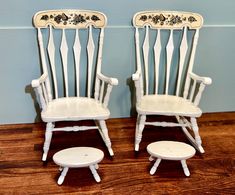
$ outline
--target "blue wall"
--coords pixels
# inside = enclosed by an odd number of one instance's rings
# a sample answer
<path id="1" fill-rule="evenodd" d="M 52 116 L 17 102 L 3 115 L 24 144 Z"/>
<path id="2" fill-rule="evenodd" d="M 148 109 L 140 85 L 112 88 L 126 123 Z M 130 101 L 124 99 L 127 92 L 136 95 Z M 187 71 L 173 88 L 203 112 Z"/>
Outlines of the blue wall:
<path id="1" fill-rule="evenodd" d="M 197 12 L 204 16 L 205 24 L 201 31 L 194 70 L 198 74 L 212 77 L 213 81 L 213 85 L 209 86 L 204 93 L 200 106 L 204 112 L 235 111 L 235 92 L 234 88 L 235 84 L 235 80 L 234 76 L 235 70 L 235 43 L 234 39 L 235 31 L 235 21 L 234 17 L 235 9 L 235 0 L 229 0 L 223 1 L 215 0 L 199 1 L 177 0 L 173 1 L 167 0 L 147 0 L 143 1 L 137 0 L 121 0 L 117 1 L 99 0 L 81 0 L 77 1 L 73 0 L 42 0 L 38 1 L 26 0 L 9 0 L 1 3 L 0 12 L 1 13 L 0 22 L 0 124 L 23 123 L 31 123 L 35 121 L 37 115 L 31 94 L 30 81 L 40 76 L 40 69 L 38 57 L 35 31 L 32 25 L 32 17 L 38 10 L 67 8 L 80 9 L 92 9 L 104 12 L 108 18 L 108 27 L 106 30 L 103 61 L 103 72 L 119 79 L 119 86 L 114 88 L 109 107 L 113 117 L 126 117 L 130 116 L 131 110 L 131 94 L 129 86 L 131 75 L 135 70 L 133 29 L 131 25 L 131 19 L 135 12 L 150 9 L 179 10 Z"/>

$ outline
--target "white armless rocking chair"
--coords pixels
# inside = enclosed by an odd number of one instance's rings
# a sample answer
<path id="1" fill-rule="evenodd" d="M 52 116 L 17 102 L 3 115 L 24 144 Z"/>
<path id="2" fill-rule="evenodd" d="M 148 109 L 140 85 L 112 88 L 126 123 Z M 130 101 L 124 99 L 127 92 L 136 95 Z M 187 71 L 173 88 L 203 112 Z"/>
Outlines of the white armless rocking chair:
<path id="1" fill-rule="evenodd" d="M 135 143 L 135 151 L 139 151 L 139 145 L 142 138 L 142 133 L 145 125 L 161 126 L 166 127 L 173 127 L 177 126 L 181 127 L 183 131 L 194 146 L 202 153 L 204 153 L 197 123 L 196 118 L 201 116 L 202 112 L 198 105 L 202 95 L 205 86 L 211 84 L 212 80 L 207 77 L 201 77 L 192 72 L 197 44 L 199 35 L 199 30 L 203 24 L 203 18 L 199 14 L 186 12 L 160 11 L 145 11 L 136 13 L 133 19 L 133 24 L 135 28 L 136 57 L 137 67 L 137 72 L 131 76 L 134 81 L 136 89 L 136 107 L 138 115 L 136 126 Z M 155 115 L 172 116 L 176 117 L 177 122 L 150 122 L 146 121 L 146 115 Z"/>
<path id="2" fill-rule="evenodd" d="M 111 156 L 113 155 L 113 151 L 111 147 L 111 143 L 106 125 L 105 120 L 109 118 L 110 113 L 107 107 L 111 91 L 113 86 L 119 84 L 117 79 L 104 76 L 101 72 L 102 51 L 104 35 L 104 31 L 107 21 L 106 16 L 102 13 L 94 11 L 78 10 L 52 10 L 48 11 L 43 11 L 36 13 L 33 19 L 34 24 L 37 29 L 40 55 L 43 73 L 40 78 L 32 81 L 32 85 L 37 93 L 42 110 L 41 115 L 42 120 L 47 123 L 46 128 L 42 161 L 46 160 L 52 136 L 53 131 L 80 131 L 92 129 L 98 129 L 102 138 L 106 145 Z M 97 124 L 93 126 L 74 126 L 59 128 L 55 128 L 55 122 L 62 121 L 80 121 L 82 120 L 94 120 Z M 92 94 L 93 90 L 93 82 L 94 84 L 94 95 Z"/>

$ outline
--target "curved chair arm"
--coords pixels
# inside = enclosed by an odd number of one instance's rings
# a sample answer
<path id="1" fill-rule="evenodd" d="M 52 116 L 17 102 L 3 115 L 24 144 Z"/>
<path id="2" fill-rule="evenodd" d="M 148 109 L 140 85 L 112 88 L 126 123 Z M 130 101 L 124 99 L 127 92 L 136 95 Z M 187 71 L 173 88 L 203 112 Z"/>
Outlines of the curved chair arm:
<path id="1" fill-rule="evenodd" d="M 191 72 L 189 72 L 189 74 L 191 78 L 196 80 L 199 81 L 203 82 L 205 85 L 209 85 L 212 84 L 212 79 L 209 77 L 203 77 Z"/>
<path id="2" fill-rule="evenodd" d="M 35 88 L 39 87 L 41 83 L 45 82 L 48 77 L 49 76 L 45 73 L 42 75 L 37 79 L 32 80 L 31 84 L 33 88 Z"/>
<path id="3" fill-rule="evenodd" d="M 212 84 L 212 79 L 208 77 L 203 77 L 196 74 L 192 72 L 189 72 L 188 74 L 188 78 L 185 85 L 184 94 L 184 98 L 187 98 L 189 94 L 189 97 L 190 101 L 194 103 L 194 105 L 198 105 L 201 99 L 202 93 L 204 90 L 206 85 L 208 85 Z M 193 81 L 193 85 L 191 86 L 190 95 L 189 93 L 188 95 L 190 86 L 190 82 L 191 78 Z M 197 83 L 199 83 L 199 88 L 196 87 Z M 194 102 L 193 100 L 194 98 Z"/>
<path id="4" fill-rule="evenodd" d="M 136 99 L 137 103 L 138 103 L 143 95 L 143 87 L 141 78 L 141 74 L 140 71 L 137 70 L 133 75 L 132 73 L 132 80 L 134 81 L 136 90 Z"/>
<path id="5" fill-rule="evenodd" d="M 140 79 L 140 75 L 141 75 L 139 71 L 137 71 L 133 74 L 132 75 L 132 80 L 135 81 L 139 80 Z"/>
<path id="6" fill-rule="evenodd" d="M 95 86 L 95 99 L 101 103 L 102 103 L 104 107 L 107 107 L 109 100 L 109 99 L 112 89 L 113 86 L 118 85 L 118 80 L 115 78 L 108 77 L 104 75 L 101 73 L 97 73 L 96 81 Z"/>
<path id="7" fill-rule="evenodd" d="M 31 85 L 35 90 L 36 93 L 39 97 L 39 103 L 43 111 L 44 110 L 45 110 L 50 99 L 46 83 L 48 76 L 45 72 L 42 76 L 37 79 L 33 80 L 32 79 Z"/>
<path id="8" fill-rule="evenodd" d="M 115 78 L 108 77 L 104 75 L 101 73 L 97 73 L 97 77 L 101 80 L 109 84 L 115 86 L 113 85 L 118 85 L 118 80 Z"/>

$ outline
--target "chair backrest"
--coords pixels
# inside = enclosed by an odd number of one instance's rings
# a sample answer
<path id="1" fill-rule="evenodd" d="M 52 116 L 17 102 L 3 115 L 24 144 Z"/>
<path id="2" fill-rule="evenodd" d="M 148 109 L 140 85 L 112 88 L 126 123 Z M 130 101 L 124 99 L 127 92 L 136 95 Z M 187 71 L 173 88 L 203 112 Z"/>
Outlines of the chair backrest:
<path id="1" fill-rule="evenodd" d="M 106 17 L 103 13 L 95 11 L 79 10 L 50 10 L 46 11 L 43 11 L 36 13 L 33 19 L 34 25 L 37 29 L 38 35 L 38 41 L 43 73 L 47 74 L 49 79 L 46 83 L 48 91 L 49 100 L 54 98 L 74 96 L 82 96 L 91 97 L 95 78 L 94 74 L 101 71 L 102 51 L 104 31 L 107 21 Z"/>
<path id="2" fill-rule="evenodd" d="M 168 11 L 145 11 L 136 13 L 133 19 L 133 24 L 136 30 L 135 33 L 136 51 L 137 69 L 141 74 L 143 79 L 141 84 L 142 88 L 142 94 L 165 94 L 183 96 L 183 90 L 185 82 L 189 82 L 189 78 L 187 78 L 187 72 L 191 72 L 193 67 L 195 54 L 199 35 L 199 30 L 203 24 L 203 20 L 202 16 L 196 13 Z"/>

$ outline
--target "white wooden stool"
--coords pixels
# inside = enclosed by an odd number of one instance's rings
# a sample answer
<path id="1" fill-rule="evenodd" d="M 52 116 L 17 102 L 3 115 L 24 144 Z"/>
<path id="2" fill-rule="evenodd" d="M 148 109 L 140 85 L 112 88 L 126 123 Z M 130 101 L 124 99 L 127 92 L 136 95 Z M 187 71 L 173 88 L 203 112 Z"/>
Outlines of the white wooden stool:
<path id="1" fill-rule="evenodd" d="M 196 152 L 194 148 L 191 146 L 185 143 L 172 141 L 157 141 L 159 142 L 155 142 L 148 145 L 147 148 L 148 153 L 151 155 L 149 159 L 151 161 L 155 160 L 156 157 L 156 161 L 150 171 L 150 174 L 153 175 L 156 171 L 162 159 L 167 160 L 180 160 L 184 171 L 184 173 L 186 176 L 190 176 L 190 172 L 189 171 L 186 163 L 186 159 L 191 158 L 195 153 Z"/>
<path id="2" fill-rule="evenodd" d="M 61 175 L 60 176 L 57 183 L 60 185 L 62 184 L 67 173 L 69 168 L 74 168 L 89 167 L 91 171 L 96 182 L 100 182 L 101 180 L 96 170 L 97 168 L 98 170 L 98 163 L 103 159 L 104 155 L 104 153 L 100 150 L 96 148 L 88 147 L 72 147 L 74 148 L 70 148 L 62 150 L 53 155 L 53 159 L 56 164 L 60 166 Z"/>

